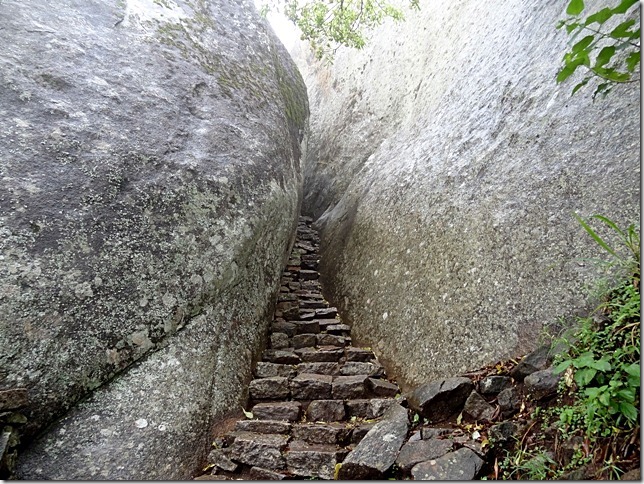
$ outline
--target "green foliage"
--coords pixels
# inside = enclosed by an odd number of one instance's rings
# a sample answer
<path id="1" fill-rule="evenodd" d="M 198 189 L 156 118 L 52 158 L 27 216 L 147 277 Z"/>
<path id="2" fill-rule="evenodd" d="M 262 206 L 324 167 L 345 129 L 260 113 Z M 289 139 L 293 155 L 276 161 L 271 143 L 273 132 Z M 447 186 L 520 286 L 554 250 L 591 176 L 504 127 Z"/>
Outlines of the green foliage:
<path id="1" fill-rule="evenodd" d="M 573 47 L 563 55 L 563 66 L 559 71 L 556 78 L 558 83 L 564 82 L 582 66 L 586 69 L 586 75 L 572 90 L 573 95 L 593 78 L 600 79 L 592 98 L 599 94 L 607 95 L 616 84 L 640 81 L 633 77 L 640 62 L 640 30 L 632 8 L 638 6 L 638 0 L 622 0 L 613 8 L 606 7 L 582 17 L 585 7 L 583 0 L 570 0 L 566 12 L 569 17 L 556 25 L 558 29 L 565 28 Z M 576 40 L 583 34 L 585 34 L 581 40 Z M 622 21 L 615 26 L 615 21 Z"/>
<path id="2" fill-rule="evenodd" d="M 386 18 L 391 18 L 397 21 L 405 20 L 402 10 L 389 1 L 382 0 L 286 0 L 280 3 L 282 12 L 302 31 L 302 40 L 309 41 L 318 59 L 324 58 L 331 60 L 336 49 L 342 45 L 354 48 L 361 49 L 366 43 L 365 36 L 367 31 L 383 23 Z M 419 9 L 419 0 L 407 0 L 412 8 Z M 262 8 L 263 12 L 267 12 L 266 8 Z"/>
<path id="3" fill-rule="evenodd" d="M 640 327 L 640 238 L 633 224 L 624 231 L 608 218 L 597 215 L 593 217 L 611 228 L 626 249 L 626 255 L 622 255 L 583 220 L 575 215 L 584 228 L 598 245 L 611 255 L 613 260 L 630 269 L 630 278 L 609 293 L 605 302 L 598 307 L 599 317 L 579 318 L 580 326 L 572 338 L 563 338 L 569 348 L 567 354 L 560 356 L 554 369 L 555 373 L 564 373 L 564 383 L 576 391 L 576 404 L 561 409 L 560 422 L 565 433 L 582 428 L 589 437 L 608 437 L 613 434 L 634 429 L 638 425 L 639 415 L 640 363 L 641 336 Z"/>

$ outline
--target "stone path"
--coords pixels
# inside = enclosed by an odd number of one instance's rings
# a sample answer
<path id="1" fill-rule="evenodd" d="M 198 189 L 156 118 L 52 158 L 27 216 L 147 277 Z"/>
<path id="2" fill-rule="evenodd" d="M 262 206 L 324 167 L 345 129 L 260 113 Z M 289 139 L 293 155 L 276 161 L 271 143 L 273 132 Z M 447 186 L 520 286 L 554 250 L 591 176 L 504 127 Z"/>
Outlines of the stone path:
<path id="1" fill-rule="evenodd" d="M 371 350 L 353 346 L 348 325 L 342 323 L 335 307 L 330 307 L 322 295 L 318 271 L 318 235 L 310 226 L 311 218 L 301 217 L 297 230 L 297 238 L 281 282 L 276 311 L 272 324 L 269 344 L 256 368 L 249 389 L 252 418 L 237 421 L 233 431 L 222 437 L 208 457 L 209 473 L 196 478 L 202 480 L 234 478 L 265 480 L 293 478 L 333 479 L 341 469 L 337 465 L 349 457 L 353 458 L 353 474 L 358 478 L 363 474 L 380 475 L 390 467 L 408 432 L 407 411 L 397 403 L 400 393 L 398 386 L 387 379 L 383 368 Z M 396 416 L 383 419 L 383 415 L 397 411 L 398 428 L 393 452 L 389 452 L 391 462 L 374 463 L 366 462 L 371 456 L 349 455 L 370 431 L 388 432 L 388 425 L 396 425 Z"/>

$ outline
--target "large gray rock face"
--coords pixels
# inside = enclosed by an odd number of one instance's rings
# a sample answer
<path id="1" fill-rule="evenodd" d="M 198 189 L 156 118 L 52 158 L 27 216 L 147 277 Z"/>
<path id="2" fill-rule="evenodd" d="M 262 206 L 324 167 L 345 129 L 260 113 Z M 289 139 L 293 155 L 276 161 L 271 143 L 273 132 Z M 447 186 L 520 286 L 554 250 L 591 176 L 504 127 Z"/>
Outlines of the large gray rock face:
<path id="1" fill-rule="evenodd" d="M 534 349 L 542 325 L 589 306 L 583 288 L 595 272 L 591 264 L 579 260 L 601 254 L 571 215 L 575 211 L 585 217 L 599 212 L 623 224 L 639 221 L 639 94 L 637 85 L 621 86 L 604 99 L 591 100 L 592 88 L 570 97 L 574 82 L 559 87 L 554 80 L 568 41 L 565 32 L 554 29 L 558 19 L 565 17 L 564 2 L 488 2 L 439 0 L 425 3 L 402 24 L 384 26 L 373 34 L 371 43 L 362 52 L 339 50 L 333 67 L 303 65 L 311 106 L 311 133 L 305 177 L 304 212 L 317 218 L 322 240 L 321 272 L 329 296 L 353 326 L 354 339 L 373 348 L 405 387 L 449 376 Z"/>
<path id="2" fill-rule="evenodd" d="M 29 426 L 24 441 L 74 407 L 21 455 L 19 474 L 22 478 L 77 479 L 173 479 L 189 477 L 207 449 L 209 425 L 228 411 L 238 409 L 250 376 L 250 364 L 262 342 L 301 203 L 300 145 L 308 113 L 305 87 L 289 56 L 249 1 L 127 0 L 120 2 L 76 0 L 60 3 L 9 0 L 2 2 L 0 40 L 4 48 L 0 68 L 0 389 L 27 387 L 29 392 Z M 92 390 L 91 397 L 72 407 Z"/>

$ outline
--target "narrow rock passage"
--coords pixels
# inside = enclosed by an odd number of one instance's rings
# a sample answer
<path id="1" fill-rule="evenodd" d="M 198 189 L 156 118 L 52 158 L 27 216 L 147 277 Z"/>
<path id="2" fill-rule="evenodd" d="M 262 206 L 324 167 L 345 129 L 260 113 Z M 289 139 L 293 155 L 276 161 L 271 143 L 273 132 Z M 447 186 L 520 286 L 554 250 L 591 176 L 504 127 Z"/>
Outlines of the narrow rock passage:
<path id="1" fill-rule="evenodd" d="M 317 270 L 319 238 L 308 217 L 301 217 L 297 229 L 297 237 L 286 269 L 283 273 L 275 315 L 271 327 L 269 344 L 256 368 L 249 389 L 252 418 L 237 421 L 233 430 L 216 443 L 208 458 L 208 473 L 195 478 L 201 480 L 238 479 L 271 480 L 311 478 L 332 479 L 339 472 L 341 478 L 378 477 L 392 465 L 408 430 L 407 410 L 399 405 L 396 397 L 400 392 L 397 384 L 388 380 L 382 366 L 369 348 L 359 348 L 351 344 L 350 327 L 342 322 L 335 307 L 330 307 L 322 294 Z M 357 446 L 370 431 L 378 452 Z M 335 466 L 344 461 L 344 466 Z"/>

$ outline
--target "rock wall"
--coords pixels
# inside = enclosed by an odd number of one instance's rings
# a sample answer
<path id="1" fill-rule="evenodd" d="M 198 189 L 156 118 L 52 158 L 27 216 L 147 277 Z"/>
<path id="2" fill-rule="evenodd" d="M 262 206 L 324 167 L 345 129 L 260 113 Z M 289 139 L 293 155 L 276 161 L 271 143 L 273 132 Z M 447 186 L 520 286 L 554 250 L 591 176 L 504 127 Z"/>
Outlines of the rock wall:
<path id="1" fill-rule="evenodd" d="M 639 93 L 637 85 L 620 86 L 605 99 L 591 100 L 592 87 L 570 98 L 574 81 L 560 87 L 554 80 L 568 41 L 565 32 L 554 29 L 558 19 L 565 17 L 565 2 L 489 2 L 437 0 L 423 3 L 419 13 L 409 13 L 406 23 L 385 25 L 374 33 L 370 44 L 361 52 L 339 49 L 333 66 L 317 65 L 300 56 L 299 64 L 309 88 L 311 131 L 305 177 L 304 213 L 317 217 L 322 239 L 322 273 L 327 295 L 353 326 L 353 335 L 361 344 L 372 346 L 404 386 L 452 375 L 535 349 L 542 327 L 591 305 L 583 286 L 596 274 L 592 264 L 580 259 L 601 255 L 573 217 L 575 211 L 586 217 L 599 212 L 623 224 L 639 221 Z"/>
<path id="2" fill-rule="evenodd" d="M 8 0 L 2 3 L 0 39 L 5 49 L 0 64 L 0 390 L 26 388 L 29 396 L 23 445 L 48 426 L 47 431 L 21 453 L 18 476 L 25 479 L 188 479 L 207 451 L 210 426 L 245 400 L 252 362 L 263 344 L 281 274 L 293 238 L 302 195 L 301 149 L 308 111 L 305 86 L 291 59 L 249 1 L 129 0 L 118 2 L 76 0 L 60 3 Z"/>

